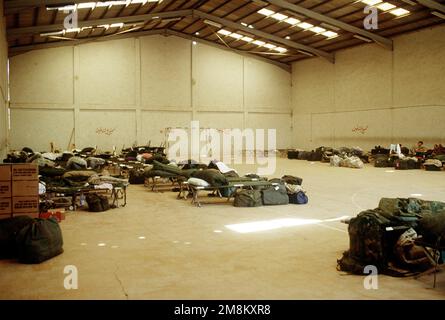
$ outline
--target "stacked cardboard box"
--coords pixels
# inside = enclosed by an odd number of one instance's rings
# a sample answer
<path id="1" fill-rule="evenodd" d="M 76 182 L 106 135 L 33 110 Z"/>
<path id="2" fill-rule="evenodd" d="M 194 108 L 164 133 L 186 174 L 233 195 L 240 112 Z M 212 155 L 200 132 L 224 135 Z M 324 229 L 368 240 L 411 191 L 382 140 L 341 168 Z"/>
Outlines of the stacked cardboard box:
<path id="1" fill-rule="evenodd" d="M 11 165 L 0 165 L 0 219 L 9 218 L 12 214 L 12 201 L 11 196 L 12 198 L 11 185 Z"/>
<path id="2" fill-rule="evenodd" d="M 12 216 L 27 215 L 34 218 L 39 218 L 39 193 L 38 188 L 39 184 L 38 175 L 38 166 L 34 164 L 12 164 L 11 172 L 12 180 Z"/>
<path id="3" fill-rule="evenodd" d="M 34 164 L 5 164 L 0 166 L 0 218 L 5 218 L 13 216 L 27 215 L 36 219 L 39 215 L 39 201 L 38 186 L 39 182 L 38 177 L 38 167 Z"/>

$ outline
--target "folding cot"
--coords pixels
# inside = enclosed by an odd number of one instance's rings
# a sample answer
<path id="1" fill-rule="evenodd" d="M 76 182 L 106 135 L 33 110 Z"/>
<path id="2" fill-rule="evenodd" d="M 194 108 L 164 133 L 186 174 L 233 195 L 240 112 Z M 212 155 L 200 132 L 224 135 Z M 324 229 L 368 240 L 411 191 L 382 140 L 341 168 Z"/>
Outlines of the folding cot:
<path id="1" fill-rule="evenodd" d="M 278 185 L 278 183 L 268 181 L 263 178 L 258 179 L 256 178 L 228 178 L 228 184 L 223 186 L 206 186 L 208 187 L 192 185 L 187 183 L 188 190 L 192 196 L 192 203 L 201 208 L 202 204 L 199 200 L 199 193 L 202 191 L 212 191 L 216 193 L 220 198 L 224 198 L 223 197 L 220 192 L 221 189 L 228 189 L 229 191 L 227 198 L 228 203 L 238 189 L 247 188 L 253 189 L 255 187 L 267 187 L 275 185 Z M 184 190 L 180 190 L 178 197 L 182 197 Z"/>

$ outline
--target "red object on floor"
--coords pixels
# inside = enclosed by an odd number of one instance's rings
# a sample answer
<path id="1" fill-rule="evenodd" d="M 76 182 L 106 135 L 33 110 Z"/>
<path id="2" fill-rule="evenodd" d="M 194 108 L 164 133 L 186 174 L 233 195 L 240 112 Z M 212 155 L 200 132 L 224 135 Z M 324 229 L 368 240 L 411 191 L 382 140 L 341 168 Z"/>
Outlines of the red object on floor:
<path id="1" fill-rule="evenodd" d="M 40 213 L 39 218 L 44 219 L 48 219 L 52 217 L 55 217 L 59 223 L 63 220 L 65 219 L 65 212 L 63 211 L 57 211 L 51 210 L 47 212 Z"/>

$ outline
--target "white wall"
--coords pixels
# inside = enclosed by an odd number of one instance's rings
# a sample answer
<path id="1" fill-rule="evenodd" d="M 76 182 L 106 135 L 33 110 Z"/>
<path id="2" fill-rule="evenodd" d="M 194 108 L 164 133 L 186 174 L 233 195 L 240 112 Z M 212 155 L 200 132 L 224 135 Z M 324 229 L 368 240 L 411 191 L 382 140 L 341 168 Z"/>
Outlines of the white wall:
<path id="1" fill-rule="evenodd" d="M 8 48 L 6 38 L 6 27 L 5 20 L 3 16 L 3 1 L 0 1 L 0 156 L 2 159 L 6 156 L 7 150 L 7 133 L 8 129 L 7 112 L 7 94 L 8 90 L 7 79 L 7 70 Z"/>
<path id="2" fill-rule="evenodd" d="M 28 146 L 37 150 L 48 150 L 51 141 L 59 148 L 66 149 L 73 142 L 79 148 L 94 145 L 103 150 L 110 150 L 113 145 L 119 147 L 147 143 L 158 144 L 164 141 L 167 127 L 189 127 L 192 119 L 199 120 L 202 128 L 226 129 L 231 128 L 277 128 L 278 148 L 288 148 L 291 144 L 291 77 L 289 73 L 274 65 L 202 44 L 192 45 L 191 41 L 175 37 L 149 36 L 33 51 L 11 58 L 11 149 Z"/>
<path id="3" fill-rule="evenodd" d="M 293 124 L 293 143 L 296 148 L 311 149 L 322 145 L 335 147 L 346 146 L 359 146 L 365 149 L 370 149 L 377 144 L 401 143 L 410 147 L 421 138 L 428 145 L 445 141 L 445 86 L 443 78 L 445 74 L 445 25 L 394 38 L 394 51 L 388 51 L 375 44 L 370 44 L 337 52 L 336 63 L 332 64 L 321 59 L 309 59 L 293 64 L 292 85 Z M 367 129 L 363 133 L 353 129 L 361 127 Z"/>

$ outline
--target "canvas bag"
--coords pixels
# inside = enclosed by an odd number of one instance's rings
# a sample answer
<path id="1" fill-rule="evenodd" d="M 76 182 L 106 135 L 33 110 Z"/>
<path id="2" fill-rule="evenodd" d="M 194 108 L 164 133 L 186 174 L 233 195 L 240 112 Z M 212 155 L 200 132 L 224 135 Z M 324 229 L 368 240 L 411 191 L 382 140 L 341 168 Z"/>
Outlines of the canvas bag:
<path id="1" fill-rule="evenodd" d="M 289 197 L 288 197 L 286 188 L 284 184 L 277 184 L 279 185 L 274 185 L 265 189 L 261 190 L 262 196 L 263 205 L 284 205 L 289 203 Z"/>
<path id="2" fill-rule="evenodd" d="M 88 205 L 89 211 L 94 212 L 101 212 L 106 211 L 110 208 L 108 200 L 109 199 L 105 196 L 94 193 L 90 193 L 86 196 L 86 200 Z"/>
<path id="3" fill-rule="evenodd" d="M 33 223 L 27 225 L 21 229 L 16 236 L 17 253 L 19 262 L 31 264 L 40 263 L 58 255 L 63 253 L 63 240 L 61 230 L 57 221 L 53 218 L 47 219 L 34 219 Z"/>
<path id="4" fill-rule="evenodd" d="M 234 202 L 234 206 L 237 207 L 255 207 L 262 206 L 262 196 L 260 191 L 256 190 L 241 190 L 235 194 Z"/>

